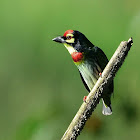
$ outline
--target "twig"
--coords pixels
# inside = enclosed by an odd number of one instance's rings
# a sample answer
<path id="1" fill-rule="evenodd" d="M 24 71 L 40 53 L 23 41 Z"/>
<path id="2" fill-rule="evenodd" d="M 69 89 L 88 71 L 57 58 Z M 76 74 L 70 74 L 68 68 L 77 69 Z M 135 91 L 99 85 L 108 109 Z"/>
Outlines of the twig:
<path id="1" fill-rule="evenodd" d="M 110 83 L 113 79 L 116 73 L 119 69 L 124 61 L 133 43 L 133 41 L 131 37 L 128 41 L 122 41 L 112 57 L 105 68 L 102 74 L 102 77 L 100 77 L 93 88 L 89 94 L 86 99 L 86 102 L 83 102 L 83 103 L 66 131 L 61 140 L 76 140 L 76 139 L 80 133 L 84 126 L 87 120 L 91 115 L 92 113 L 95 109 L 100 100 L 102 95 Z"/>

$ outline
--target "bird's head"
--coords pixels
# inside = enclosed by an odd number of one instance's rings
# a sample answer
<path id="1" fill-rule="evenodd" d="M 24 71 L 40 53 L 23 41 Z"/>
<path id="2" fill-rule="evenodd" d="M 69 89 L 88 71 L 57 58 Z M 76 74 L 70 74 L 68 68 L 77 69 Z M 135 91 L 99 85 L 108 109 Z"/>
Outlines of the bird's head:
<path id="1" fill-rule="evenodd" d="M 63 43 L 64 45 L 68 50 L 71 55 L 73 52 L 84 52 L 88 49 L 89 49 L 94 46 L 85 36 L 85 35 L 78 31 L 74 30 L 69 30 L 65 31 L 65 32 L 63 36 L 59 36 L 53 39 L 53 41 L 60 43 Z"/>
<path id="2" fill-rule="evenodd" d="M 75 41 L 74 32 L 76 31 L 72 30 L 67 30 L 64 34 L 63 36 L 59 36 L 53 39 L 53 41 L 60 43 L 62 43 L 71 44 L 71 45 L 75 43 Z"/>

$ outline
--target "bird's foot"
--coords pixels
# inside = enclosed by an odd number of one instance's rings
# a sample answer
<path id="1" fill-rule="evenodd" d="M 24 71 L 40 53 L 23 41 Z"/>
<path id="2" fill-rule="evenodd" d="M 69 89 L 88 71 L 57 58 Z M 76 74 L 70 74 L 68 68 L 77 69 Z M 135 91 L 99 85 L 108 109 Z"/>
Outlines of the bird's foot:
<path id="1" fill-rule="evenodd" d="M 100 71 L 99 75 L 102 79 L 102 73 Z"/>
<path id="2" fill-rule="evenodd" d="M 87 96 L 84 96 L 83 100 L 86 104 L 86 100 Z"/>

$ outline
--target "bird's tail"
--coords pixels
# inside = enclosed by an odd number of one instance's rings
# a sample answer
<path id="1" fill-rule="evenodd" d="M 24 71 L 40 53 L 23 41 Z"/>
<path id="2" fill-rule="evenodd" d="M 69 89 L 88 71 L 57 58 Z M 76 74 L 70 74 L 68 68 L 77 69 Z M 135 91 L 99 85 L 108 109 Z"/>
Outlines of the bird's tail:
<path id="1" fill-rule="evenodd" d="M 108 107 L 106 104 L 105 104 L 103 99 L 102 98 L 103 103 L 103 107 L 102 112 L 103 115 L 111 115 L 112 113 L 111 103 Z"/>

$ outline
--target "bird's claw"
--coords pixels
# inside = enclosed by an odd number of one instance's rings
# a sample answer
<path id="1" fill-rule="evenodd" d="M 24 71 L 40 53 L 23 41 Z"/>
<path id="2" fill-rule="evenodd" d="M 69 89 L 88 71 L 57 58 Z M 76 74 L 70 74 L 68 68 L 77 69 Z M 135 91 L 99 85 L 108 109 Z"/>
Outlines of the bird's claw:
<path id="1" fill-rule="evenodd" d="M 86 104 L 86 100 L 87 96 L 84 96 L 83 100 Z"/>
<path id="2" fill-rule="evenodd" d="M 102 73 L 100 71 L 99 75 L 102 79 Z"/>

